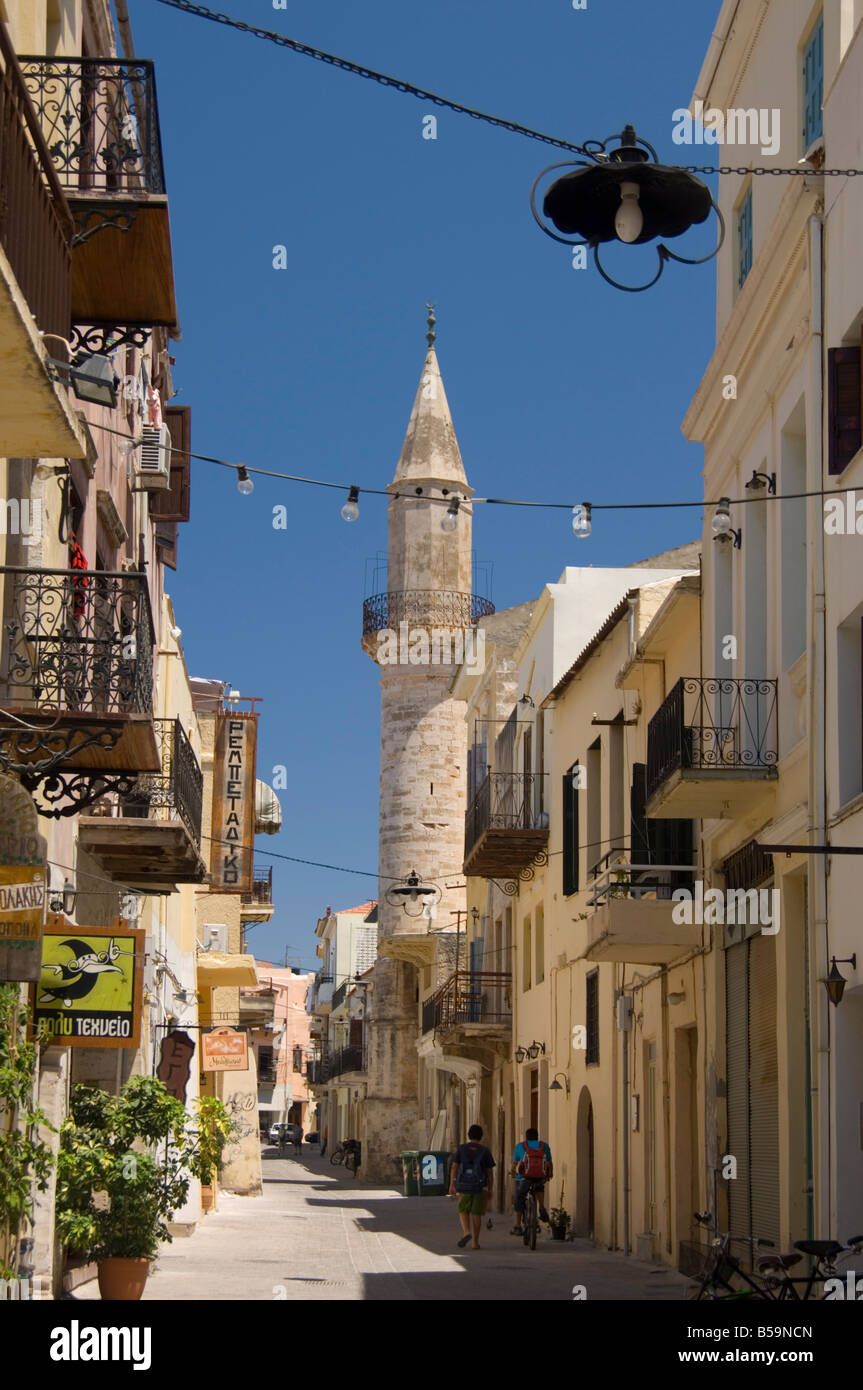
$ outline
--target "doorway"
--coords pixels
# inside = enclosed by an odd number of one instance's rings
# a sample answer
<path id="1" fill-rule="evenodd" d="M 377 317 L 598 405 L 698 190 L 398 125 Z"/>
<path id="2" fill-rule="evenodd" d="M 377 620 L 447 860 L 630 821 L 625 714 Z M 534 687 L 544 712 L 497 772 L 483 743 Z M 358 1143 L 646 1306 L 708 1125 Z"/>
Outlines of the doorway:
<path id="1" fill-rule="evenodd" d="M 594 1127 L 592 1101 L 587 1087 L 583 1087 L 579 1097 L 576 1124 L 576 1201 L 575 1234 L 593 1239 L 595 1224 Z"/>

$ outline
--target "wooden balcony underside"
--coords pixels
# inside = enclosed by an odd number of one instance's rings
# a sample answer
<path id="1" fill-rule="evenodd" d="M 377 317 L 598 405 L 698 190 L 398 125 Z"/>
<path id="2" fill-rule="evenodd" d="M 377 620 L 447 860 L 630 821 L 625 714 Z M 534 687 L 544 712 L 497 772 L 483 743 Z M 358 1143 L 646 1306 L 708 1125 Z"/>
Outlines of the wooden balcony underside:
<path id="1" fill-rule="evenodd" d="M 103 227 L 73 249 L 71 287 L 73 321 L 83 323 L 109 323 L 163 325 L 173 329 L 177 324 L 177 316 L 167 198 L 163 195 L 149 195 L 146 200 L 107 199 L 103 193 L 89 198 L 77 193 L 69 198 L 76 220 L 92 211 L 94 221 L 107 207 L 111 215 L 135 214 L 128 232 L 112 226 Z"/>
<path id="2" fill-rule="evenodd" d="M 547 829 L 489 829 L 485 830 L 464 861 L 464 873 L 468 875 L 505 879 L 517 877 L 547 845 L 549 833 Z"/>
<path id="3" fill-rule="evenodd" d="M 206 868 L 191 836 L 182 821 L 159 821 L 154 819 L 86 816 L 78 820 L 80 847 L 100 864 L 110 878 L 146 893 L 171 892 L 177 883 L 203 883 L 206 878 Z"/>
<path id="4" fill-rule="evenodd" d="M 64 770 L 159 772 L 161 764 L 153 718 L 149 714 L 103 715 L 95 711 L 46 711 L 44 707 L 6 699 L 4 708 L 18 718 L 46 730 L 71 735 L 68 756 L 63 759 Z M 101 747 L 96 743 L 84 742 L 90 731 L 97 728 L 118 733 L 118 739 L 112 748 Z M 17 755 L 21 762 L 40 762 L 45 756 L 45 749 L 35 741 L 31 751 L 19 740 Z M 16 721 L 0 715 L 0 728 L 11 726 L 20 728 Z"/>

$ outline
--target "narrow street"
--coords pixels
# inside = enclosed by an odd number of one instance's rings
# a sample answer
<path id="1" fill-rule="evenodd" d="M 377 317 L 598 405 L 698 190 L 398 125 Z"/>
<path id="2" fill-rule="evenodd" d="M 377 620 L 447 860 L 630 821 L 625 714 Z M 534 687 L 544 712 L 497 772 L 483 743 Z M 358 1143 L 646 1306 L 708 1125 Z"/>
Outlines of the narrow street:
<path id="1" fill-rule="evenodd" d="M 584 1285 L 588 1300 L 673 1300 L 682 1298 L 688 1282 L 675 1272 L 593 1247 L 589 1241 L 553 1242 L 543 1228 L 535 1253 L 509 1234 L 512 1219 L 495 1213 L 493 1230 L 483 1229 L 481 1251 L 459 1250 L 456 1244 L 460 1232 L 455 1203 L 447 1198 L 405 1198 L 396 1189 L 367 1187 L 316 1152 L 281 1158 L 269 1147 L 263 1151 L 264 1195 L 256 1199 L 220 1193 L 218 1210 L 209 1214 L 192 1238 L 177 1238 L 162 1250 L 145 1289 L 144 1300 L 353 1300 L 571 1300 L 573 1285 Z M 99 1299 L 98 1286 L 95 1280 L 76 1289 L 76 1299 Z"/>

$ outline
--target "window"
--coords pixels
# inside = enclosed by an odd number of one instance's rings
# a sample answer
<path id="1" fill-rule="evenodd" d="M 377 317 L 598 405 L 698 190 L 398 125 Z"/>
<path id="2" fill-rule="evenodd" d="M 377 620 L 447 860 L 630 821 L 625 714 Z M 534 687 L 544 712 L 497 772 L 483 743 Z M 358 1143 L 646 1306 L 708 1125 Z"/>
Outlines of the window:
<path id="1" fill-rule="evenodd" d="M 837 630 L 837 681 L 839 740 L 842 756 L 839 761 L 839 804 L 843 805 L 863 792 L 863 730 L 861 718 L 863 702 L 863 616 L 859 607 Z"/>
<path id="2" fill-rule="evenodd" d="M 742 287 L 752 268 L 753 252 L 752 227 L 752 189 L 750 184 L 738 208 L 737 217 L 737 282 L 738 290 Z"/>
<path id="3" fill-rule="evenodd" d="M 599 1065 L 599 970 L 595 969 L 586 976 L 586 1065 Z"/>
<path id="4" fill-rule="evenodd" d="M 538 985 L 544 980 L 544 909 L 542 905 L 538 905 L 535 912 L 535 980 Z"/>
<path id="5" fill-rule="evenodd" d="M 301 1073 L 303 1069 L 303 1051 L 301 1046 L 294 1046 L 292 1050 L 293 1051 L 292 1064 L 292 1071 L 296 1073 Z"/>
<path id="6" fill-rule="evenodd" d="M 587 760 L 587 865 L 589 874 L 595 869 L 603 856 L 602 833 L 602 784 L 603 766 L 601 737 L 588 749 Z"/>
<path id="7" fill-rule="evenodd" d="M 261 1047 L 258 1052 L 258 1080 L 262 1081 L 274 1079 L 274 1056 L 272 1047 Z"/>
<path id="8" fill-rule="evenodd" d="M 822 111 L 823 89 L 823 15 L 820 15 L 803 52 L 803 150 L 807 150 L 822 134 L 823 128 Z"/>
<path id="9" fill-rule="evenodd" d="M 827 374 L 828 378 L 828 472 L 835 475 L 842 472 L 861 448 L 861 348 L 856 346 L 828 348 Z"/>
<path id="10" fill-rule="evenodd" d="M 532 938 L 531 917 L 526 916 L 523 923 L 523 990 L 528 991 L 531 987 L 531 970 Z"/>
<path id="11" fill-rule="evenodd" d="M 562 856 L 563 894 L 568 897 L 578 891 L 579 883 L 579 853 L 578 788 L 581 782 L 582 769 L 576 762 L 563 777 L 563 810 L 562 815 L 563 837 Z"/>

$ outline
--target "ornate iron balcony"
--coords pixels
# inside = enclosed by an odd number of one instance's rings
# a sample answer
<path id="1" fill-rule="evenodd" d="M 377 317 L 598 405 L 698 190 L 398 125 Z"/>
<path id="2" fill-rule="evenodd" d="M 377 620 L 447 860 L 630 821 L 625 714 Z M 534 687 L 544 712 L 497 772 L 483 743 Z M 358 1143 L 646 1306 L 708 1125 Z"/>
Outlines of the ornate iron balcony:
<path id="1" fill-rule="evenodd" d="M 548 818 L 542 811 L 541 785 L 547 774 L 490 772 L 469 805 L 465 821 L 465 873 L 495 877 L 514 878 L 525 872 L 533 859 L 544 850 L 548 837 Z"/>
<path id="2" fill-rule="evenodd" d="M 252 892 L 242 894 L 241 899 L 242 903 L 268 906 L 272 904 L 272 866 L 266 869 L 254 869 Z"/>
<path id="3" fill-rule="evenodd" d="M 23 78 L 61 184 L 73 202 L 75 195 L 105 195 L 126 198 L 166 192 L 153 67 L 152 61 L 88 57 L 52 57 L 37 55 L 20 57 Z"/>
<path id="4" fill-rule="evenodd" d="M 346 997 L 348 988 L 350 987 L 350 981 L 345 981 L 334 990 L 332 1001 L 332 1007 L 334 1012 L 343 1003 Z"/>
<path id="5" fill-rule="evenodd" d="M 364 1048 L 360 1045 L 352 1045 L 337 1051 L 331 1055 L 329 1062 L 329 1078 L 349 1072 L 365 1070 Z"/>
<path id="6" fill-rule="evenodd" d="M 777 681 L 773 679 L 716 677 L 681 677 L 649 723 L 646 786 L 647 799 L 676 771 L 694 771 L 711 778 L 723 778 L 749 772 L 775 775 L 778 758 Z"/>
<path id="7" fill-rule="evenodd" d="M 324 1059 L 312 1059 L 307 1064 L 306 1079 L 308 1085 L 319 1085 L 327 1081 L 330 1075 L 330 1070 L 328 1062 Z"/>
<path id="8" fill-rule="evenodd" d="M 456 971 L 434 995 L 424 1002 L 422 1010 L 422 1032 L 453 1029 L 469 1024 L 495 1024 L 504 1029 L 512 1024 L 511 974 L 504 972 L 486 972 Z"/>
<path id="9" fill-rule="evenodd" d="M 467 629 L 495 612 L 494 605 L 488 600 L 475 595 L 450 591 L 423 591 L 413 590 L 389 592 L 366 598 L 363 605 L 363 636 L 385 629 L 397 631 L 400 623 L 455 629 Z"/>
<path id="10" fill-rule="evenodd" d="M 6 644 L 4 668 L 0 674 L 0 695 L 3 705 L 41 712 L 68 712 L 109 716 L 151 713 L 153 698 L 153 648 L 155 640 L 146 575 L 139 573 L 6 567 L 0 567 L 5 589 L 3 622 Z"/>
<path id="11" fill-rule="evenodd" d="M 122 817 L 145 818 L 161 821 L 182 820 L 196 846 L 200 847 L 203 791 L 203 776 L 200 766 L 179 718 L 154 720 L 161 758 L 161 772 L 157 774 L 142 774 L 137 780 L 133 791 L 119 800 L 119 812 Z"/>

